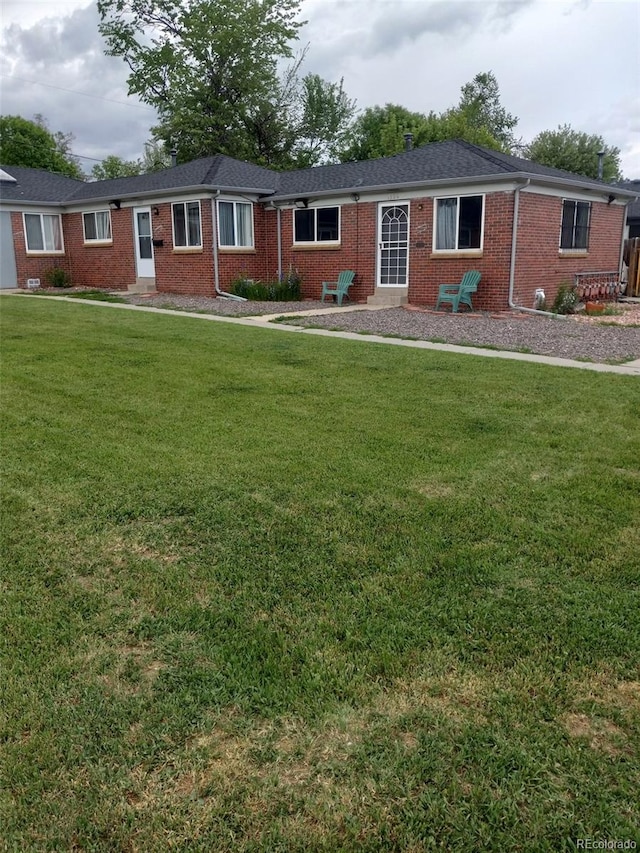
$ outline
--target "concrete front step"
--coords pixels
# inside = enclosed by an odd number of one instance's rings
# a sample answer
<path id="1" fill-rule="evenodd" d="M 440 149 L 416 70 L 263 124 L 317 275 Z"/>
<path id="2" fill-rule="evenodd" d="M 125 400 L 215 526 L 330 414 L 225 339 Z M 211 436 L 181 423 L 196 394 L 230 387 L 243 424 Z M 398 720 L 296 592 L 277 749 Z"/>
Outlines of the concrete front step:
<path id="1" fill-rule="evenodd" d="M 385 305 L 391 307 L 401 306 L 408 303 L 408 297 L 406 288 L 377 288 L 374 294 L 368 297 L 367 302 L 368 305 Z"/>
<path id="2" fill-rule="evenodd" d="M 138 277 L 135 282 L 130 284 L 128 287 L 128 292 L 137 294 L 142 293 L 152 293 L 156 292 L 155 277 Z"/>

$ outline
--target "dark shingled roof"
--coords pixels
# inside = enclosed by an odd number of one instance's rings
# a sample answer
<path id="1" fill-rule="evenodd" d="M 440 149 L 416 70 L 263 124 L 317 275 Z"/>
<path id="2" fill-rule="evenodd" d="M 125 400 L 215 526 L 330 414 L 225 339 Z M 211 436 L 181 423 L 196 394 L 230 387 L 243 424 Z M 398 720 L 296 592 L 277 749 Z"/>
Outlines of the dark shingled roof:
<path id="1" fill-rule="evenodd" d="M 222 155 L 217 155 L 213 157 L 203 158 L 160 171 L 127 178 L 121 178 L 84 184 L 67 202 L 93 199 L 118 198 L 156 192 L 202 186 L 217 188 L 231 188 L 256 191 L 262 194 L 268 194 L 274 191 L 277 181 L 277 174 L 267 169 Z"/>
<path id="2" fill-rule="evenodd" d="M 505 154 L 460 140 L 451 140 L 443 142 L 434 143 L 392 156 L 372 160 L 317 167 L 280 174 L 277 196 L 320 193 L 332 190 L 397 186 L 456 179 L 506 177 L 514 174 L 553 179 L 603 188 L 611 186 L 596 180 L 561 170 L 540 165 L 528 160 Z"/>
<path id="3" fill-rule="evenodd" d="M 435 182 L 508 179 L 512 176 L 552 180 L 566 185 L 605 190 L 629 197 L 629 190 L 589 178 L 539 164 L 459 140 L 431 144 L 392 156 L 371 160 L 323 166 L 285 172 L 277 172 L 223 155 L 204 158 L 149 174 L 96 182 L 83 182 L 37 170 L 6 166 L 7 171 L 19 180 L 17 184 L 2 181 L 0 187 L 2 199 L 29 202 L 58 202 L 66 205 L 84 202 L 129 198 L 194 188 L 252 191 L 262 196 L 285 200 L 303 196 L 382 188 L 417 186 Z"/>
<path id="4" fill-rule="evenodd" d="M 16 181 L 0 180 L 0 199 L 4 201 L 35 202 L 43 203 L 47 202 L 55 204 L 64 200 L 80 187 L 85 187 L 85 182 L 62 175 L 41 170 L 12 166 L 0 167 Z"/>

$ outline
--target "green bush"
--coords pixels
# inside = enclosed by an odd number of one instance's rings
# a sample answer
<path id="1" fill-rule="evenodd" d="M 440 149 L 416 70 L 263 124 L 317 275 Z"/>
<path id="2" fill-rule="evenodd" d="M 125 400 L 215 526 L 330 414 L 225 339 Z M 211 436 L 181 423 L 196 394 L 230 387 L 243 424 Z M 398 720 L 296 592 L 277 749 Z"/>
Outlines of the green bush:
<path id="1" fill-rule="evenodd" d="M 574 287 L 568 283 L 561 283 L 554 301 L 552 309 L 554 313 L 563 314 L 573 314 L 579 301 L 578 295 Z"/>
<path id="2" fill-rule="evenodd" d="M 296 270 L 290 269 L 289 273 L 280 281 L 276 280 L 268 282 L 249 279 L 244 276 L 240 276 L 231 283 L 230 290 L 234 295 L 240 296 L 252 301 L 299 301 L 301 297 L 301 277 Z"/>
<path id="3" fill-rule="evenodd" d="M 71 277 L 65 270 L 60 267 L 54 267 L 44 271 L 44 278 L 49 286 L 57 288 L 66 288 L 71 287 Z"/>

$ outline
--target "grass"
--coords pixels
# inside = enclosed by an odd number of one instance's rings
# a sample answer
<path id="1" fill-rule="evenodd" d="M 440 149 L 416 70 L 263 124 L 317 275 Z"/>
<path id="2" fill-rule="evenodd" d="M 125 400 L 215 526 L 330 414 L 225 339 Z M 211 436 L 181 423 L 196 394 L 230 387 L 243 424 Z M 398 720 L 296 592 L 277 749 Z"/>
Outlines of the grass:
<path id="1" fill-rule="evenodd" d="M 640 672 L 640 472 L 638 462 L 639 384 L 634 378 L 280 333 L 149 313 L 80 310 L 71 303 L 3 297 L 2 306 L 2 606 L 0 836 L 5 850 L 186 851 L 558 851 L 575 849 L 578 838 L 640 840 Z"/>

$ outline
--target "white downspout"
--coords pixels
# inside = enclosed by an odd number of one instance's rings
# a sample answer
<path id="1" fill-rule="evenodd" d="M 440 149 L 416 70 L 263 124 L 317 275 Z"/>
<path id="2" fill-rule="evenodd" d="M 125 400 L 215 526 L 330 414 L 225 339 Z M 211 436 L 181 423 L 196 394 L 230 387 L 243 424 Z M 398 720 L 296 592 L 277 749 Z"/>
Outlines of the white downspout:
<path id="1" fill-rule="evenodd" d="M 515 282 L 515 271 L 517 252 L 517 238 L 519 207 L 520 191 L 529 186 L 531 179 L 529 178 L 524 184 L 517 186 L 514 192 L 514 204 L 511 255 L 510 264 L 508 303 L 510 309 L 519 311 L 530 314 L 551 317 L 557 319 L 567 319 L 565 315 L 560 315 L 552 312 L 529 308 L 515 304 L 513 299 Z"/>
<path id="2" fill-rule="evenodd" d="M 217 223 L 216 200 L 220 194 L 220 190 L 217 190 L 211 201 L 212 209 L 212 243 L 214 267 L 214 284 L 216 294 L 221 297 L 237 301 L 248 301 L 243 297 L 221 291 L 219 284 L 219 266 L 217 236 Z"/>
<path id="3" fill-rule="evenodd" d="M 277 243 L 278 281 L 282 282 L 282 249 L 281 226 L 281 210 L 278 205 L 276 209 L 277 213 Z"/>

